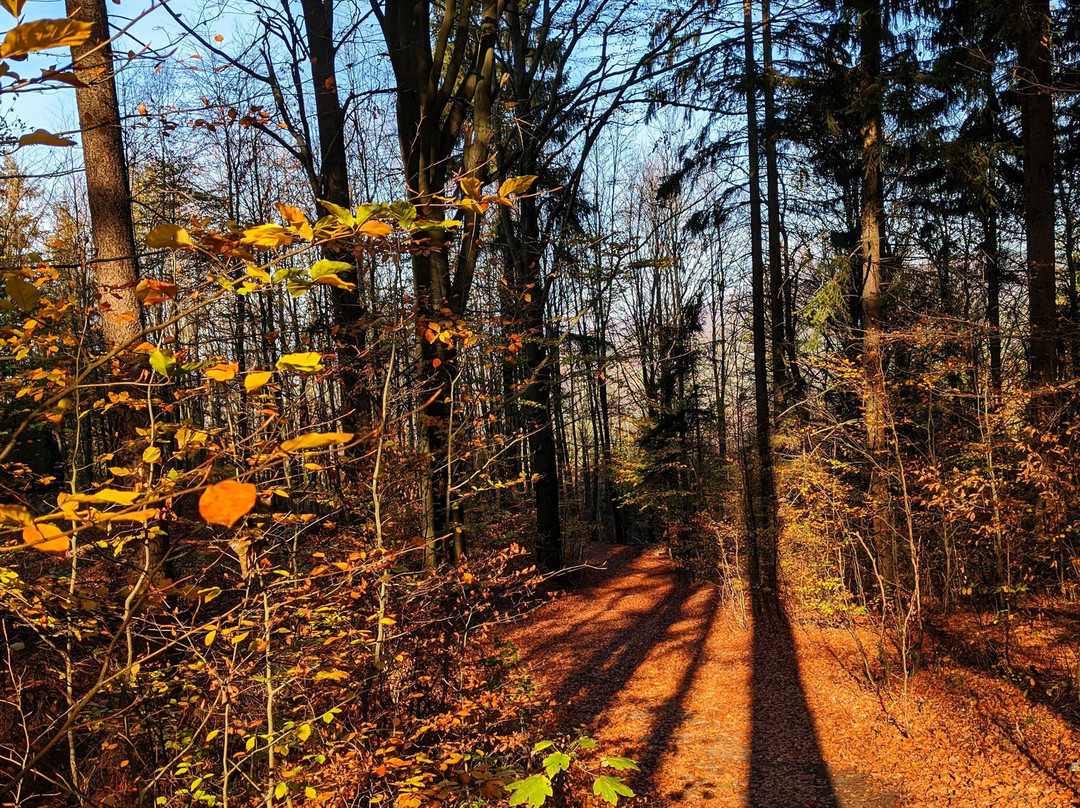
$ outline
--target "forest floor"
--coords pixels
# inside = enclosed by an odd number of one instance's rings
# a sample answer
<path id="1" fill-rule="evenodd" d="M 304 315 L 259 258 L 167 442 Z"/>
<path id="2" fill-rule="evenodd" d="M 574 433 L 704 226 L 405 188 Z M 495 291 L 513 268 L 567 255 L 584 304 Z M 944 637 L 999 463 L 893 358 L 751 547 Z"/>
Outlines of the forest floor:
<path id="1" fill-rule="evenodd" d="M 935 665 L 910 680 L 906 700 L 891 690 L 879 694 L 868 682 L 853 632 L 780 616 L 748 627 L 712 584 L 690 584 L 662 549 L 592 546 L 586 563 L 604 568 L 584 570 L 550 601 L 502 634 L 520 650 L 521 657 L 548 708 L 546 730 L 569 732 L 583 726 L 600 742 L 603 753 L 634 758 L 642 771 L 629 779 L 638 805 L 761 808 L 904 808 L 914 806 L 1080 806 L 1067 762 L 1080 760 L 1080 733 L 1061 713 L 1026 699 L 1017 687 L 957 663 Z M 863 645 L 876 648 L 869 633 Z"/>

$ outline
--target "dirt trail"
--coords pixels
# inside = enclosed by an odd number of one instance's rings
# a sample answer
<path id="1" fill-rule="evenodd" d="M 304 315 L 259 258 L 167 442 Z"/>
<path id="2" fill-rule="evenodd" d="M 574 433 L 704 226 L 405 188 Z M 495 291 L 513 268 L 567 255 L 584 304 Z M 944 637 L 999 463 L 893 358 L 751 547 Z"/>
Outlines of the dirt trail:
<path id="1" fill-rule="evenodd" d="M 784 617 L 748 629 L 740 627 L 713 587 L 687 585 L 662 550 L 591 547 L 588 562 L 607 566 L 603 571 L 589 570 L 570 590 L 506 633 L 519 650 L 542 694 L 551 700 L 550 720 L 562 731 L 584 726 L 601 741 L 605 752 L 633 757 L 643 772 L 631 780 L 640 805 L 763 808 L 806 806 L 844 808 L 900 808 L 904 806 L 1071 806 L 1073 794 L 1050 773 L 1039 771 L 1005 739 L 995 738 L 962 704 L 918 702 L 908 738 L 886 717 L 877 698 L 852 674 L 850 639 L 842 632 L 791 626 Z"/>

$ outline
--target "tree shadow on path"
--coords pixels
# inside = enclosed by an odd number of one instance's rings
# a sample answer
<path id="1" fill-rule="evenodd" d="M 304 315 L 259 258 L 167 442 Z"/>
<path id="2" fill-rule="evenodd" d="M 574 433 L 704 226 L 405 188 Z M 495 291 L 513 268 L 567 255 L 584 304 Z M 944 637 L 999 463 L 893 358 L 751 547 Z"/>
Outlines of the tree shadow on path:
<path id="1" fill-rule="evenodd" d="M 748 808 L 788 808 L 792 806 L 812 806 L 816 808 L 840 808 L 830 773 L 824 761 L 800 672 L 792 629 L 782 606 L 766 605 L 755 598 L 752 641 L 751 707 L 751 739 Z"/>

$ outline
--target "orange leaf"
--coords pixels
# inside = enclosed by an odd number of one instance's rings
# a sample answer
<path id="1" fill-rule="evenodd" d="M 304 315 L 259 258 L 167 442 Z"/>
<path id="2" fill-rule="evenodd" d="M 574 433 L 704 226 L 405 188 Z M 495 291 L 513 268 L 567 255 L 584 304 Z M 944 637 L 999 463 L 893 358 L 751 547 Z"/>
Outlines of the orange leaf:
<path id="1" fill-rule="evenodd" d="M 201 496 L 199 502 L 199 512 L 206 522 L 230 527 L 253 508 L 256 502 L 257 492 L 255 485 L 230 479 L 220 482 L 208 488 Z"/>
<path id="2" fill-rule="evenodd" d="M 215 381 L 226 382 L 235 378 L 238 368 L 238 363 L 233 363 L 229 364 L 219 364 L 209 368 L 204 371 L 207 376 Z"/>
<path id="3" fill-rule="evenodd" d="M 393 227 L 385 222 L 369 220 L 365 222 L 358 228 L 358 232 L 362 235 L 374 238 L 389 236 L 393 231 Z"/>
<path id="4" fill-rule="evenodd" d="M 61 553 L 67 551 L 70 546 L 70 541 L 61 529 L 54 525 L 47 523 L 25 525 L 22 532 L 24 542 L 39 551 L 53 553 Z"/>
<path id="5" fill-rule="evenodd" d="M 179 291 L 179 286 L 168 282 L 151 279 L 142 279 L 136 287 L 136 296 L 143 304 L 148 306 L 164 302 L 173 299 Z"/>

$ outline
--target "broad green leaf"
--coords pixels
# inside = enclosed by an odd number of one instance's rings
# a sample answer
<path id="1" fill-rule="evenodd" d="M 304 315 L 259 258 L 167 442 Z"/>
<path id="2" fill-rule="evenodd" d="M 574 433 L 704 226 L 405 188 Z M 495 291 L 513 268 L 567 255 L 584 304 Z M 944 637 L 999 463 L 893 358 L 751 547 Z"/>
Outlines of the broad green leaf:
<path id="1" fill-rule="evenodd" d="M 24 312 L 28 313 L 33 310 L 39 301 L 41 296 L 40 292 L 34 284 L 16 275 L 9 275 L 6 280 L 5 287 L 9 298 Z"/>
<path id="2" fill-rule="evenodd" d="M 175 370 L 177 363 L 173 357 L 159 350 L 155 350 L 149 357 L 149 363 L 152 369 L 164 377 L 169 378 Z"/>
<path id="3" fill-rule="evenodd" d="M 325 275 L 351 271 L 355 268 L 347 262 L 324 259 L 317 262 L 311 267 L 310 276 L 313 280 L 317 280 Z"/>
<path id="4" fill-rule="evenodd" d="M 532 750 L 532 754 L 535 755 L 542 751 L 543 751 L 554 746 L 552 741 L 545 740 L 540 742 L 536 743 Z"/>
<path id="5" fill-rule="evenodd" d="M 399 225 L 404 228 L 410 228 L 417 219 L 417 211 L 415 206 L 405 201 L 395 201 L 389 205 L 389 211 Z"/>
<path id="6" fill-rule="evenodd" d="M 593 788 L 593 793 L 605 801 L 612 805 L 617 804 L 619 796 L 634 797 L 634 792 L 618 777 L 605 775 L 596 778 Z"/>
<path id="7" fill-rule="evenodd" d="M 0 46 L 0 59 L 19 58 L 33 52 L 52 48 L 73 46 L 82 44 L 90 37 L 92 23 L 67 19 L 46 19 L 26 23 L 9 30 Z"/>
<path id="8" fill-rule="evenodd" d="M 541 808 L 545 803 L 547 798 L 553 795 L 550 778 L 543 774 L 537 774 L 527 778 L 509 783 L 506 787 L 511 793 L 509 800 L 509 806 L 515 806 L 527 804 L 532 808 Z"/>
<path id="9" fill-rule="evenodd" d="M 234 479 L 228 479 L 211 486 L 203 492 L 199 500 L 199 513 L 206 522 L 230 527 L 254 507 L 257 496 L 257 490 L 254 484 L 240 482 Z"/>
<path id="10" fill-rule="evenodd" d="M 542 764 L 549 777 L 554 775 L 559 772 L 566 771 L 569 767 L 572 759 L 564 753 L 558 751 L 554 751 L 545 757 Z"/>
<path id="11" fill-rule="evenodd" d="M 281 445 L 282 450 L 288 453 L 316 449 L 348 442 L 354 437 L 354 433 L 340 433 L 336 432 L 326 433 L 320 433 L 314 432 L 284 441 Z"/>
<path id="12" fill-rule="evenodd" d="M 327 212 L 331 216 L 345 226 L 352 227 L 355 223 L 356 219 L 350 211 L 343 207 L 327 201 L 319 199 L 318 202 Z"/>
<path id="13" fill-rule="evenodd" d="M 516 177 L 509 178 L 501 184 L 497 195 L 504 198 L 512 195 L 525 193 L 538 178 L 534 175 L 524 175 Z"/>
<path id="14" fill-rule="evenodd" d="M 316 352 L 300 352 L 283 356 L 277 361 L 276 366 L 279 370 L 293 370 L 305 372 L 316 372 L 323 369 L 321 362 L 321 355 Z"/>
<path id="15" fill-rule="evenodd" d="M 639 771 L 638 763 L 626 757 L 610 756 L 601 759 L 601 765 L 618 770 L 628 770 Z"/>
<path id="16" fill-rule="evenodd" d="M 592 749 L 597 746 L 597 742 L 589 736 L 583 736 L 575 742 L 577 746 L 583 749 Z"/>

